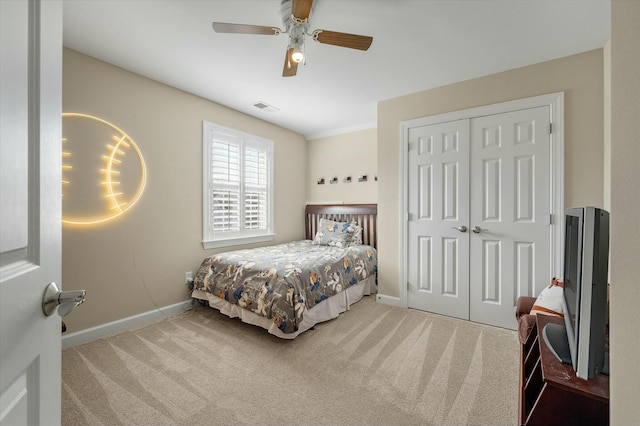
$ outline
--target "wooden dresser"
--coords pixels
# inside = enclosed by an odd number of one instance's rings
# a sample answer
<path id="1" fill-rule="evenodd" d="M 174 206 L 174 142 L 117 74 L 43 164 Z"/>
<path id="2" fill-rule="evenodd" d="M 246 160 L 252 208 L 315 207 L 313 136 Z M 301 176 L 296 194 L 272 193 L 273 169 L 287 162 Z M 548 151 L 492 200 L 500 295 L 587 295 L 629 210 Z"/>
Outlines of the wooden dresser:
<path id="1" fill-rule="evenodd" d="M 545 325 L 549 323 L 565 324 L 562 318 L 545 315 L 537 315 L 536 324 L 521 348 L 519 425 L 609 425 L 609 377 L 601 374 L 590 380 L 577 379 L 572 366 L 563 364 L 557 360 L 544 341 L 542 331 Z"/>

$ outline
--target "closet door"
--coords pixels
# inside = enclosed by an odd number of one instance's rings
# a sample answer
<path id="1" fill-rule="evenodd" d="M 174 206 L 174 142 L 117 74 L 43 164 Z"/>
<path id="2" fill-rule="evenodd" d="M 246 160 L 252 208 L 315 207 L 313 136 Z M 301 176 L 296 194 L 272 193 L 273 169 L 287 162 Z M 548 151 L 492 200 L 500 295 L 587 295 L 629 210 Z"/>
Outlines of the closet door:
<path id="1" fill-rule="evenodd" d="M 551 279 L 550 235 L 550 110 L 547 106 L 471 119 L 471 136 L 470 236 L 470 320 L 513 329 L 516 325 L 513 315 L 516 300 L 519 295 L 535 295 L 535 282 L 547 282 Z"/>
<path id="2" fill-rule="evenodd" d="M 469 318 L 469 203 L 469 119 L 412 128 L 409 130 L 408 177 L 408 307 L 468 319 Z"/>

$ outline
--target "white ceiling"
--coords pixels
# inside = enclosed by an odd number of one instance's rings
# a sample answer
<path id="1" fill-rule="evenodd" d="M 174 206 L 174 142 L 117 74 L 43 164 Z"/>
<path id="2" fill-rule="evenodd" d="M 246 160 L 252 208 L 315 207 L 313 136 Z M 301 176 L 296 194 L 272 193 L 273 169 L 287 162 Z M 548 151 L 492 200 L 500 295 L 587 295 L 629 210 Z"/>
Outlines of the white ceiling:
<path id="1" fill-rule="evenodd" d="M 64 0 L 64 45 L 117 66 L 302 134 L 308 139 L 375 126 L 378 101 L 481 76 L 603 47 L 610 35 L 610 0 L 315 0 L 310 18 L 310 30 L 322 29 L 373 36 L 373 43 L 367 52 L 316 43 L 307 37 L 306 50 L 307 64 L 298 68 L 297 77 L 281 77 L 288 35 L 271 36 L 215 33 L 211 25 L 212 21 L 281 27 L 280 0 Z M 260 100 L 279 109 L 272 112 L 260 110 L 252 105 Z"/>

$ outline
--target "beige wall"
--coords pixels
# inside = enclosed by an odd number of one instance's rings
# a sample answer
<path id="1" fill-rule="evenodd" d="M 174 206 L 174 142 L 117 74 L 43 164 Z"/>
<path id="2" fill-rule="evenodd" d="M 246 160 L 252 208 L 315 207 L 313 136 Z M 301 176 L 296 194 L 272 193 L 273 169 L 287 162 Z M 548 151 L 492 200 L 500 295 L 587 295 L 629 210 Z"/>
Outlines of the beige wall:
<path id="1" fill-rule="evenodd" d="M 640 2 L 613 0 L 612 5 L 611 46 L 611 214 L 611 258 L 610 262 L 611 292 L 610 318 L 611 338 L 611 425 L 637 424 L 640 414 L 640 405 L 637 400 L 640 387 L 640 369 L 637 364 L 640 351 L 640 311 L 637 306 L 640 299 L 640 259 L 638 247 L 640 240 L 640 223 L 638 216 L 640 209 L 640 51 Z"/>
<path id="2" fill-rule="evenodd" d="M 379 224 L 379 293 L 391 297 L 399 297 L 401 264 L 399 243 L 401 202 L 401 191 L 400 148 L 402 144 L 399 127 L 402 121 L 485 105 L 563 91 L 565 96 L 565 206 L 592 205 L 600 207 L 603 203 L 603 74 L 603 50 L 593 51 L 458 83 L 384 101 L 378 104 L 378 153 L 379 199 L 378 204 Z"/>
<path id="3" fill-rule="evenodd" d="M 64 319 L 70 333 L 176 303 L 189 298 L 183 272 L 196 270 L 203 258 L 220 250 L 203 250 L 202 245 L 202 119 L 275 141 L 275 243 L 304 238 L 303 212 L 306 199 L 305 170 L 307 144 L 300 135 L 121 69 L 65 48 L 63 60 L 63 111 L 85 113 L 110 121 L 124 131 L 137 143 L 146 161 L 148 176 L 146 189 L 137 205 L 116 221 L 91 227 L 63 226 L 63 285 L 65 290 L 87 289 L 86 303 Z M 76 157 L 73 162 L 83 161 Z"/>
<path id="4" fill-rule="evenodd" d="M 377 183 L 373 177 L 377 172 L 377 129 L 373 128 L 335 136 L 326 137 L 308 141 L 307 146 L 307 201 L 311 203 L 377 203 Z M 365 182 L 358 182 L 358 176 L 367 175 L 369 179 Z M 347 176 L 352 176 L 352 183 L 343 183 L 343 178 Z M 338 177 L 338 184 L 329 184 L 331 177 Z M 318 178 L 325 178 L 325 185 L 317 185 Z"/>
<path id="5" fill-rule="evenodd" d="M 611 39 L 605 45 L 603 49 L 604 63 L 604 124 L 604 150 L 603 154 L 604 168 L 603 207 L 610 212 L 611 206 L 611 116 L 610 112 L 611 108 Z"/>

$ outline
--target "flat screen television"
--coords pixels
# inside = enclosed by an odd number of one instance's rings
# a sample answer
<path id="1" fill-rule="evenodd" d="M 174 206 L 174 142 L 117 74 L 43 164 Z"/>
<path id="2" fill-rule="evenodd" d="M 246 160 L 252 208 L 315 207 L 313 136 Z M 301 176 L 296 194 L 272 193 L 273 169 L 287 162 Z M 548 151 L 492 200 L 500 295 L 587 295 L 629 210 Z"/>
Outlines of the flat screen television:
<path id="1" fill-rule="evenodd" d="M 563 362 L 572 365 L 578 378 L 590 379 L 601 373 L 608 374 L 608 349 L 606 345 L 608 297 L 607 287 L 609 250 L 609 212 L 593 207 L 569 208 L 565 214 L 565 235 L 563 289 L 564 326 L 553 324 L 546 325 L 543 331 L 544 340 L 557 358 Z"/>

